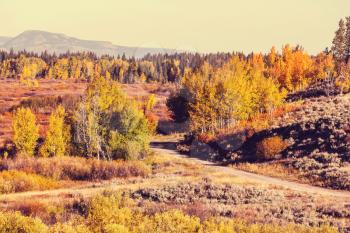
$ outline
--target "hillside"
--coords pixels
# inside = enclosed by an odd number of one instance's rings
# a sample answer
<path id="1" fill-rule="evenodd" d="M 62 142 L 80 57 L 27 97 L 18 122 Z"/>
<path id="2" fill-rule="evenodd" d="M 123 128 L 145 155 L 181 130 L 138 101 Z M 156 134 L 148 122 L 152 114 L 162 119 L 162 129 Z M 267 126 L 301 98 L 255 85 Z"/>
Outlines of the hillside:
<path id="1" fill-rule="evenodd" d="M 261 174 L 283 178 L 333 189 L 350 190 L 350 167 L 349 163 L 350 147 L 349 132 L 350 120 L 349 116 L 350 104 L 350 93 L 345 95 L 325 96 L 306 98 L 290 103 L 297 107 L 274 118 L 270 123 L 254 133 L 248 128 L 224 135 L 219 136 L 209 142 L 205 142 L 191 138 L 178 147 L 187 150 L 188 154 L 208 160 L 225 161 L 238 168 L 248 171 Z"/>
<path id="2" fill-rule="evenodd" d="M 10 37 L 0 36 L 0 46 L 2 46 L 7 42 L 13 38 Z"/>
<path id="3" fill-rule="evenodd" d="M 0 47 L 7 50 L 13 49 L 14 51 L 18 51 L 27 50 L 25 51 L 40 53 L 46 51 L 50 53 L 62 54 L 68 51 L 73 52 L 93 52 L 98 55 L 122 56 L 124 54 L 128 57 L 135 57 L 140 58 L 148 54 L 168 53 L 171 54 L 177 52 L 174 50 L 159 48 L 145 48 L 121 46 L 115 45 L 110 42 L 103 41 L 83 40 L 62 34 L 47 32 L 46 31 L 30 30 L 31 31 L 26 31 L 13 38 L 4 37 L 0 37 Z"/>

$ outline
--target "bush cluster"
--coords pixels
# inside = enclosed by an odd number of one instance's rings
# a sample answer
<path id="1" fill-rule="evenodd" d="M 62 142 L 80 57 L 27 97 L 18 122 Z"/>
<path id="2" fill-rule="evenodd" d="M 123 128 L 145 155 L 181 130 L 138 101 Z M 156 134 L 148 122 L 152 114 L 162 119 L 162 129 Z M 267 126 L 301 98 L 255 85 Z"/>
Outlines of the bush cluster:
<path id="1" fill-rule="evenodd" d="M 94 159 L 89 159 L 78 157 L 64 157 L 42 158 L 37 158 L 19 157 L 13 160 L 8 159 L 0 161 L 0 170 L 7 170 L 13 172 L 15 170 L 23 172 L 35 174 L 58 180 L 108 180 L 114 178 L 124 178 L 138 176 L 147 176 L 150 172 L 150 168 L 141 161 L 105 161 Z"/>
<path id="2" fill-rule="evenodd" d="M 57 96 L 36 96 L 23 100 L 16 106 L 11 109 L 15 110 L 19 108 L 30 108 L 33 112 L 38 113 L 43 113 L 50 112 L 55 109 L 59 106 L 63 106 L 65 109 L 74 110 L 82 98 L 78 95 L 66 94 L 67 95 Z"/>
<path id="3" fill-rule="evenodd" d="M 282 138 L 278 136 L 273 136 L 275 137 L 266 138 L 256 144 L 256 151 L 257 159 L 262 160 L 270 160 L 277 159 L 282 151 L 286 149 L 288 145 L 287 144 Z"/>
<path id="4" fill-rule="evenodd" d="M 39 175 L 27 173 L 20 171 L 15 171 L 4 171 L 0 172 L 0 194 L 18 192 L 38 190 L 44 190 L 58 188 L 59 186 L 58 182 L 52 179 L 44 177 Z"/>
<path id="5" fill-rule="evenodd" d="M 78 233 L 82 232 L 87 233 L 186 233 L 259 233 L 277 233 L 281 232 L 290 233 L 334 233 L 339 232 L 335 229 L 327 226 L 317 227 L 308 227 L 292 224 L 283 226 L 272 224 L 248 224 L 244 222 L 236 220 L 224 218 L 212 218 L 201 221 L 198 217 L 187 215 L 179 210 L 171 210 L 150 215 L 141 212 L 134 208 L 133 204 L 128 197 L 122 194 L 112 194 L 106 196 L 98 195 L 87 202 L 87 214 L 82 218 L 78 218 L 74 221 L 69 221 L 63 224 L 58 223 L 50 227 L 46 226 L 43 222 L 37 219 L 22 216 L 18 213 L 0 213 L 0 232 L 6 232 L 29 233 Z"/>
<path id="6" fill-rule="evenodd" d="M 290 166 L 300 171 L 303 176 L 309 179 L 317 184 L 321 186 L 328 187 L 335 189 L 339 189 L 350 190 L 350 172 L 342 166 L 342 160 L 340 154 L 335 153 L 320 152 L 316 150 L 308 156 L 296 159 L 291 162 Z"/>

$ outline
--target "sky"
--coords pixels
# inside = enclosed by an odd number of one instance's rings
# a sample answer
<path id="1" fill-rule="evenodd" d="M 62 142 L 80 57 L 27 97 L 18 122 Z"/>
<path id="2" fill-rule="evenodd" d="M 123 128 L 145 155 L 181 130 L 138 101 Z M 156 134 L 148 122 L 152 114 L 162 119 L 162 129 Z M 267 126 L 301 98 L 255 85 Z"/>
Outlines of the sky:
<path id="1" fill-rule="evenodd" d="M 350 0 L 207 0 L 66 0 L 0 0 L 0 36 L 15 36 L 26 30 L 40 30 L 61 33 L 82 39 L 110 41 L 114 44 L 141 47 L 149 47 L 168 48 L 201 52 L 223 52 L 242 51 L 247 53 L 252 52 L 267 52 L 273 45 L 278 48 L 287 43 L 294 45 L 301 44 L 311 55 L 319 52 L 330 46 L 331 42 L 340 19 L 350 15 Z"/>

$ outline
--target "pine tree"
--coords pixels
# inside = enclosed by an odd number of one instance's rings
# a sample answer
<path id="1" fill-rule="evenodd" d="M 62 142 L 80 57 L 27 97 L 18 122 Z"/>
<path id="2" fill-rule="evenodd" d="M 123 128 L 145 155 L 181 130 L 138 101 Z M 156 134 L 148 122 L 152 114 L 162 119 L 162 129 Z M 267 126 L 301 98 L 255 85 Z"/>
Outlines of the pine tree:
<path id="1" fill-rule="evenodd" d="M 332 49 L 334 58 L 337 64 L 338 69 L 340 68 L 341 64 L 343 64 L 345 62 L 347 50 L 346 43 L 346 27 L 345 23 L 343 19 L 341 19 L 339 23 L 339 27 L 335 34 L 335 36 L 333 40 L 333 44 Z"/>
<path id="2" fill-rule="evenodd" d="M 346 32 L 345 36 L 346 44 L 346 62 L 349 62 L 350 56 L 350 16 L 346 18 Z"/>
<path id="3" fill-rule="evenodd" d="M 43 145 L 40 149 L 40 155 L 44 157 L 60 156 L 64 156 L 66 152 L 66 148 L 70 138 L 69 127 L 65 123 L 65 111 L 62 106 L 58 106 L 56 110 L 51 114 L 49 121 L 49 126 L 47 134 L 45 141 Z"/>
<path id="4" fill-rule="evenodd" d="M 32 156 L 34 155 L 34 151 L 37 144 L 37 141 L 39 137 L 39 128 L 36 123 L 36 118 L 29 108 L 20 108 L 14 113 L 13 124 L 13 132 L 14 130 L 13 141 L 18 152 L 25 155 Z"/>

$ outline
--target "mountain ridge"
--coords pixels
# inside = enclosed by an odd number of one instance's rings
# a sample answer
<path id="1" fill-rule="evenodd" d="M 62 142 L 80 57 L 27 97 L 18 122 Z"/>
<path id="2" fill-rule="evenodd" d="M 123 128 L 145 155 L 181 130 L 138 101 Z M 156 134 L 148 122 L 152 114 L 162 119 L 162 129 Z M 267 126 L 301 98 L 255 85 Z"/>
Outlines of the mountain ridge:
<path id="1" fill-rule="evenodd" d="M 40 53 L 46 51 L 50 53 L 62 54 L 68 51 L 73 52 L 93 52 L 99 56 L 103 55 L 120 56 L 125 55 L 127 57 L 133 57 L 140 58 L 148 54 L 154 54 L 165 53 L 172 54 L 178 52 L 173 49 L 153 48 L 149 48 L 126 46 L 115 45 L 111 42 L 107 41 L 89 40 L 80 39 L 68 36 L 62 33 L 55 33 L 38 30 L 27 30 L 14 37 L 0 37 L 0 49 L 7 50 L 21 51 L 25 50 L 29 52 L 33 52 Z"/>

